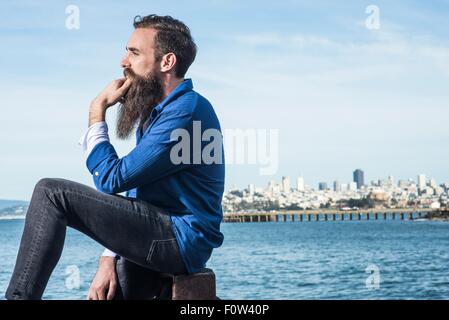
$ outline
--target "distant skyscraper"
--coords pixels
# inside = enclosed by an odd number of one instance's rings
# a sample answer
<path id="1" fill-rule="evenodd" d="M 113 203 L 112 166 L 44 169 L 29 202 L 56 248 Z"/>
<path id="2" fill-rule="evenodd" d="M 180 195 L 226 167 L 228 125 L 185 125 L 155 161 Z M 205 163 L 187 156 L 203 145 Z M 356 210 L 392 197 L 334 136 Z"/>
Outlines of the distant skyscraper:
<path id="1" fill-rule="evenodd" d="M 283 192 L 287 192 L 286 193 L 290 192 L 291 187 L 290 183 L 290 179 L 291 178 L 283 176 L 285 177 L 282 177 L 282 186 Z"/>
<path id="2" fill-rule="evenodd" d="M 389 185 L 392 186 L 394 186 L 394 177 L 392 176 L 388 176 Z"/>
<path id="3" fill-rule="evenodd" d="M 426 176 L 425 174 L 422 174 L 418 175 L 418 188 L 420 189 L 424 189 L 426 186 Z"/>
<path id="4" fill-rule="evenodd" d="M 353 181 L 357 184 L 357 188 L 360 189 L 363 185 L 364 187 L 364 172 L 360 169 L 358 169 L 353 172 Z"/>
<path id="5" fill-rule="evenodd" d="M 319 185 L 319 190 L 327 190 L 327 183 L 325 182 L 320 182 Z"/>
<path id="6" fill-rule="evenodd" d="M 297 179 L 297 190 L 300 191 L 304 191 L 305 189 L 304 182 L 304 178 L 301 176 L 300 175 Z"/>
<path id="7" fill-rule="evenodd" d="M 255 185 L 253 184 L 249 184 L 248 187 L 248 191 L 250 195 L 253 195 L 255 191 Z"/>
<path id="8" fill-rule="evenodd" d="M 333 185 L 335 193 L 336 192 L 340 192 L 341 190 L 341 185 L 339 181 L 334 181 Z"/>
<path id="9" fill-rule="evenodd" d="M 430 187 L 431 187 L 435 189 L 437 187 L 438 187 L 436 180 L 433 178 L 431 178 L 429 182 Z"/>
<path id="10" fill-rule="evenodd" d="M 390 185 L 390 180 L 386 179 L 379 179 L 378 185 L 381 187 L 385 187 Z"/>
<path id="11" fill-rule="evenodd" d="M 275 183 L 274 181 L 269 181 L 268 186 L 268 190 L 269 192 L 273 192 L 276 184 Z"/>
<path id="12" fill-rule="evenodd" d="M 406 188 L 410 186 L 411 185 L 410 181 L 406 180 L 399 180 L 398 185 L 401 188 Z"/>
<path id="13" fill-rule="evenodd" d="M 268 185 L 268 191 L 273 194 L 277 194 L 281 192 L 282 186 L 277 183 L 274 181 L 270 181 Z"/>
<path id="14" fill-rule="evenodd" d="M 349 185 L 349 190 L 352 191 L 357 191 L 357 183 L 355 182 L 350 182 Z"/>

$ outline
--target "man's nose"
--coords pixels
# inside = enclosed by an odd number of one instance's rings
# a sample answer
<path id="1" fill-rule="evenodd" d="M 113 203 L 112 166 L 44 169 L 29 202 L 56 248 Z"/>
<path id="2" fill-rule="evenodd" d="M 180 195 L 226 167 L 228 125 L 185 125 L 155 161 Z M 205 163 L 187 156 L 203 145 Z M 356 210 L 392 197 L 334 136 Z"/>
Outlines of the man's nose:
<path id="1" fill-rule="evenodd" d="M 121 62 L 121 67 L 124 68 L 130 68 L 131 65 L 130 64 L 127 56 L 128 55 L 124 56 Z"/>

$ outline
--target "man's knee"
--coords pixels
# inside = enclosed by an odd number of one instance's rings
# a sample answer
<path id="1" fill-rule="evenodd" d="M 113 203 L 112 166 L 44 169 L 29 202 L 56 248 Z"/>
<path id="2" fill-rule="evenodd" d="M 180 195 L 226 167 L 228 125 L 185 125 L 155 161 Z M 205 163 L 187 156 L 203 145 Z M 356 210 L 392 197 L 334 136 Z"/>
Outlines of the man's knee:
<path id="1" fill-rule="evenodd" d="M 64 203 L 67 195 L 66 190 L 68 190 L 68 182 L 70 181 L 58 178 L 42 178 L 36 183 L 30 206 L 34 210 L 27 210 L 27 218 L 32 219 L 31 216 L 42 216 L 42 213 L 47 214 L 55 215 L 59 217 L 64 217 L 67 211 Z M 57 208 L 56 210 L 52 210 L 53 206 Z"/>
<path id="2" fill-rule="evenodd" d="M 39 180 L 35 186 L 35 189 L 44 190 L 55 190 L 62 189 L 66 183 L 67 180 L 62 179 L 58 178 L 43 178 Z"/>
<path id="3" fill-rule="evenodd" d="M 56 199 L 64 196 L 65 190 L 67 184 L 64 179 L 54 178 L 42 178 L 36 183 L 35 188 L 33 194 L 33 198 L 36 197 L 36 199 L 42 199 L 42 197 L 47 198 L 52 202 L 56 201 Z"/>

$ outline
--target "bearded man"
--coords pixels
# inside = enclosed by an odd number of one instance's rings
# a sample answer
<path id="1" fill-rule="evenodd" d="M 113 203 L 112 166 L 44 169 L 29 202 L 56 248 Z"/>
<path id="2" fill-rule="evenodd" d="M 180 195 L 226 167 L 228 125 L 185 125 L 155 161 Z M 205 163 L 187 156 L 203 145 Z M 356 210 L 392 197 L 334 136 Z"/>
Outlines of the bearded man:
<path id="1" fill-rule="evenodd" d="M 76 182 L 57 178 L 43 178 L 36 184 L 25 220 L 25 225 L 15 266 L 6 294 L 6 299 L 41 299 L 49 279 L 61 256 L 67 227 L 78 230 L 96 241 L 106 248 L 99 260 L 99 267 L 88 293 L 88 300 L 158 298 L 159 273 L 186 274 L 198 272 L 204 268 L 214 249 L 222 245 L 223 236 L 219 229 L 222 218 L 221 202 L 224 189 L 224 150 L 217 150 L 219 161 L 190 161 L 196 154 L 183 154 L 189 161 L 173 161 L 172 147 L 178 142 L 172 133 L 181 129 L 194 137 L 194 122 L 202 124 L 199 141 L 191 140 L 191 145 L 205 146 L 202 133 L 207 130 L 221 131 L 219 121 L 211 104 L 193 89 L 192 80 L 183 78 L 195 58 L 197 49 L 189 29 L 184 23 L 169 16 L 150 15 L 143 17 L 137 16 L 134 20 L 134 30 L 127 44 L 127 53 L 122 62 L 124 77 L 113 81 L 90 104 L 88 130 L 80 141 L 87 156 L 86 165 L 93 178 L 96 189 Z M 109 140 L 105 116 L 107 108 L 120 103 L 117 120 L 117 138 L 126 139 L 136 130 L 136 147 L 120 159 Z M 123 274 L 117 278 L 118 266 Z"/>

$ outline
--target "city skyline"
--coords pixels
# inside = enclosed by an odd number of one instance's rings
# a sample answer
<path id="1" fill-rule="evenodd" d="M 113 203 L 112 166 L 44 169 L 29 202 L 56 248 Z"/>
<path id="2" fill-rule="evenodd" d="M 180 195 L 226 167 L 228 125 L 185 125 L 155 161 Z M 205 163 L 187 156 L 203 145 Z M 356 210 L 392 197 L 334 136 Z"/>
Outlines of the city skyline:
<path id="1" fill-rule="evenodd" d="M 304 191 L 305 187 L 308 187 L 314 190 L 328 190 L 339 191 L 339 189 L 346 190 L 356 191 L 362 189 L 356 185 L 356 181 L 346 180 L 333 180 L 319 181 L 311 183 L 307 183 L 307 180 L 302 173 L 296 177 L 296 185 L 292 186 L 290 176 L 282 176 L 281 180 L 271 179 L 267 180 L 264 186 L 250 183 L 243 187 L 237 187 L 237 185 L 231 185 L 227 191 L 236 190 L 253 190 L 252 194 L 256 188 L 261 188 L 268 187 L 271 185 L 278 185 L 284 192 L 286 189 Z M 414 184 L 419 189 L 425 188 L 427 186 L 432 186 L 449 185 L 449 181 L 440 181 L 423 173 L 415 174 L 416 178 L 410 177 L 405 177 L 397 178 L 391 175 L 375 178 L 377 179 L 370 179 L 369 182 L 362 185 L 363 187 L 374 186 L 386 186 L 388 185 L 400 187 L 404 185 Z M 327 187 L 323 189 L 319 187 L 323 184 Z M 354 187 L 350 188 L 352 184 Z"/>
<path id="2" fill-rule="evenodd" d="M 440 184 L 433 178 L 427 179 L 426 174 L 417 174 L 416 180 L 411 178 L 395 180 L 391 175 L 386 178 L 381 178 L 363 185 L 357 185 L 360 180 L 361 169 L 356 169 L 353 173 L 353 181 L 341 183 L 335 180 L 332 188 L 325 182 L 319 182 L 317 187 L 303 183 L 307 180 L 300 176 L 296 178 L 298 183 L 295 189 L 290 184 L 290 177 L 284 175 L 281 181 L 269 181 L 267 185 L 261 187 L 251 184 L 245 189 L 231 189 L 225 192 L 222 203 L 223 210 L 227 214 L 235 212 L 266 212 L 274 210 L 302 210 L 325 209 L 341 210 L 378 209 L 393 209 L 422 208 L 437 210 L 448 207 L 449 189 L 449 182 Z"/>

